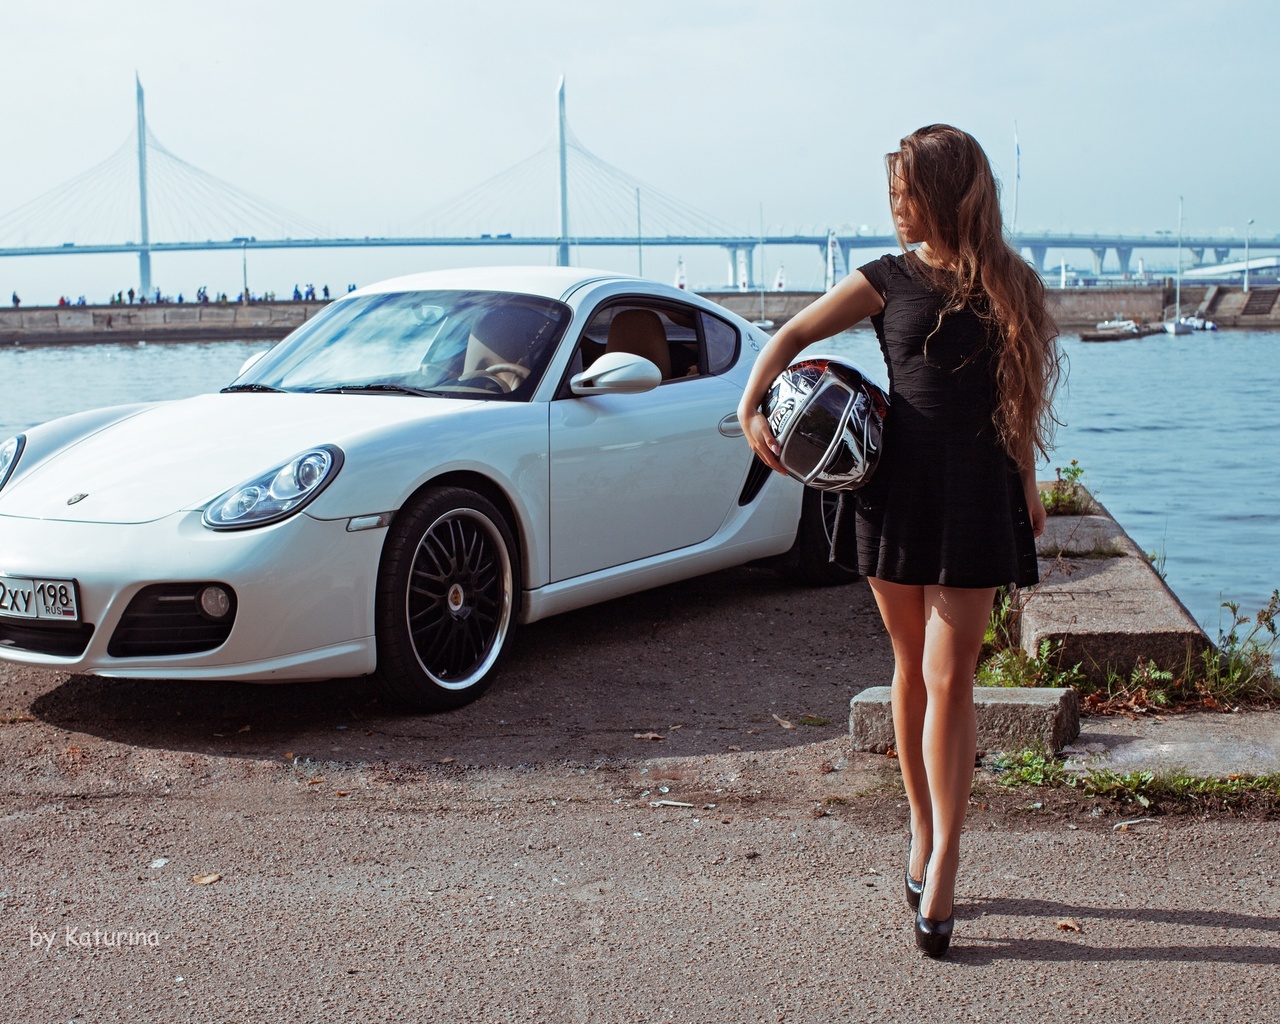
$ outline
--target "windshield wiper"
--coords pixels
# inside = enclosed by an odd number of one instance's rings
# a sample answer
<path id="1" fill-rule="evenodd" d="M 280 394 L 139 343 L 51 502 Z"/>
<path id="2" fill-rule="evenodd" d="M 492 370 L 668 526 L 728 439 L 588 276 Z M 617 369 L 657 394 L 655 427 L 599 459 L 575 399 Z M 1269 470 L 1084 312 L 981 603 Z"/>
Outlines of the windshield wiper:
<path id="1" fill-rule="evenodd" d="M 423 397 L 433 397 L 442 396 L 443 392 L 392 383 L 373 383 L 364 385 L 357 384 L 339 385 L 317 389 L 314 394 L 347 393 L 364 393 L 368 392 L 411 395 Z"/>
<path id="2" fill-rule="evenodd" d="M 283 389 L 256 383 L 248 383 L 246 384 L 232 385 L 221 389 L 220 393 L 254 392 L 273 393 L 285 393 Z"/>

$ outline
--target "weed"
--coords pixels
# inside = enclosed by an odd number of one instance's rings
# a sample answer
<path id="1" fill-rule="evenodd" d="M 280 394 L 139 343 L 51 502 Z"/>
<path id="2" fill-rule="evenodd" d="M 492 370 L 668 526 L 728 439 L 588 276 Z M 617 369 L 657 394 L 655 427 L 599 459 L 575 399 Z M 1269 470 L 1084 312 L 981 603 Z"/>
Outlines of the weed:
<path id="1" fill-rule="evenodd" d="M 1135 665 L 1127 677 L 1113 670 L 1108 672 L 1106 680 L 1102 684 L 1085 688 L 1082 694 L 1086 710 L 1095 712 L 1116 711 L 1141 711 L 1153 708 L 1164 709 L 1180 704 L 1200 702 L 1195 689 L 1186 686 L 1184 679 L 1169 670 L 1160 668 L 1153 660 L 1148 659 Z"/>
<path id="2" fill-rule="evenodd" d="M 1146 557 L 1159 577 L 1163 580 L 1167 581 L 1166 567 L 1167 556 L 1167 552 L 1162 541 L 1161 546 L 1146 553 Z"/>
<path id="3" fill-rule="evenodd" d="M 1003 754 L 991 765 L 998 774 L 1000 783 L 1009 788 L 1026 785 L 1041 787 L 1070 784 L 1063 762 L 1042 748 L 1029 748 L 1009 754 Z"/>
<path id="4" fill-rule="evenodd" d="M 1280 590 L 1274 590 L 1268 603 L 1251 618 L 1241 614 L 1238 602 L 1223 602 L 1221 607 L 1230 614 L 1231 621 L 1225 630 L 1220 622 L 1216 649 L 1205 650 L 1195 685 L 1207 704 L 1233 707 L 1241 703 L 1273 703 L 1280 699 L 1280 682 L 1276 675 L 1277 646 L 1280 642 L 1276 620 L 1280 612 Z"/>
<path id="5" fill-rule="evenodd" d="M 1081 483 L 1084 472 L 1078 461 L 1073 459 L 1068 467 L 1055 467 L 1056 479 L 1048 491 L 1041 491 L 1041 499 L 1048 515 L 1087 515 L 1092 509 L 1092 502 Z"/>
<path id="6" fill-rule="evenodd" d="M 1086 681 L 1078 663 L 1067 668 L 1061 665 L 1062 642 L 1044 639 L 1033 656 L 1020 648 L 1011 646 L 1000 649 L 978 667 L 975 683 L 980 686 L 1025 687 L 1079 687 Z"/>
<path id="7" fill-rule="evenodd" d="M 1226 778 L 1198 777 L 1182 772 L 1159 773 L 1149 770 L 1119 773 L 1101 767 L 1081 773 L 1067 771 L 1062 761 L 1041 749 L 1033 748 L 1003 755 L 991 765 L 999 775 L 1000 784 L 1010 788 L 1026 786 L 1075 789 L 1086 797 L 1106 799 L 1122 805 L 1133 804 L 1154 811 L 1224 809 L 1251 806 L 1273 808 L 1280 804 L 1280 774 L 1254 776 L 1234 775 Z"/>
<path id="8" fill-rule="evenodd" d="M 1001 586 L 997 591 L 993 607 L 983 639 L 983 658 L 988 657 L 998 652 L 1017 645 L 1019 613 L 1016 596 L 1016 589 Z"/>

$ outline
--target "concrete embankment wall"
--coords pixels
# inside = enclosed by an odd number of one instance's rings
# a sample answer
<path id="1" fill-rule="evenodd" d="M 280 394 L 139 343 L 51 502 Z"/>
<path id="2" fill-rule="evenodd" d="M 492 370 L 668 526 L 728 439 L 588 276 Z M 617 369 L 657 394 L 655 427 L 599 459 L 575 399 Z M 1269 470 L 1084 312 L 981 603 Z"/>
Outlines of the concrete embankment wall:
<path id="1" fill-rule="evenodd" d="M 1138 287 L 1088 287 L 1048 290 L 1049 303 L 1063 331 L 1094 327 L 1098 322 L 1115 318 L 1159 322 L 1174 315 L 1175 290 L 1172 285 Z M 1199 313 L 1226 327 L 1280 329 L 1280 289 L 1273 287 L 1254 287 L 1247 296 L 1239 286 L 1184 285 L 1181 290 L 1181 308 L 1183 315 Z M 818 297 L 819 292 L 765 292 L 763 317 L 781 325 Z M 709 291 L 702 294 L 750 320 L 761 319 L 761 296 L 759 292 Z"/>
<path id="2" fill-rule="evenodd" d="M 272 340 L 281 338 L 317 313 L 326 302 L 286 302 L 238 304 L 181 304 L 43 307 L 0 309 L 0 344 L 40 344 L 88 341 L 177 340 Z"/>
<path id="3" fill-rule="evenodd" d="M 61 343 L 105 340 L 275 340 L 283 337 L 324 307 L 324 302 L 281 301 L 243 304 L 183 304 L 0 308 L 0 345 Z M 1174 315 L 1173 286 L 1050 289 L 1047 294 L 1060 327 L 1066 332 L 1094 326 L 1097 322 L 1115 318 L 1158 322 Z M 1180 303 L 1183 314 L 1199 313 L 1216 321 L 1220 326 L 1280 329 L 1280 288 L 1255 286 L 1246 296 L 1238 286 L 1183 286 Z M 765 292 L 762 301 L 760 292 L 706 291 L 703 295 L 750 320 L 767 319 L 780 326 L 820 296 L 819 292 Z"/>

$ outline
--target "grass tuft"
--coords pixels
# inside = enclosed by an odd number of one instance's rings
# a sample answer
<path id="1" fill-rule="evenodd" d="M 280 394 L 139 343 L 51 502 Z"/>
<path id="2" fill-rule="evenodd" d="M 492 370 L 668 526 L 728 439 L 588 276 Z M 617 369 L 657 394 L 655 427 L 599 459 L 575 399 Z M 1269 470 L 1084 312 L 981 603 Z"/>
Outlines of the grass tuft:
<path id="1" fill-rule="evenodd" d="M 1094 768 L 1082 773 L 1069 771 L 1062 760 L 1038 747 L 1000 755 L 991 767 L 1001 785 L 1007 787 L 1070 788 L 1087 797 L 1108 800 L 1119 805 L 1134 805 L 1156 813 L 1253 808 L 1280 811 L 1280 774 L 1230 776 L 1226 778 L 1198 777 L 1182 772 L 1156 772 L 1147 770 L 1118 773 L 1106 768 Z"/>
<path id="2" fill-rule="evenodd" d="M 1073 459 L 1068 467 L 1055 467 L 1056 479 L 1048 491 L 1039 492 L 1048 515 L 1057 516 L 1089 514 L 1093 509 L 1093 503 L 1081 482 L 1084 472 L 1078 461 Z"/>

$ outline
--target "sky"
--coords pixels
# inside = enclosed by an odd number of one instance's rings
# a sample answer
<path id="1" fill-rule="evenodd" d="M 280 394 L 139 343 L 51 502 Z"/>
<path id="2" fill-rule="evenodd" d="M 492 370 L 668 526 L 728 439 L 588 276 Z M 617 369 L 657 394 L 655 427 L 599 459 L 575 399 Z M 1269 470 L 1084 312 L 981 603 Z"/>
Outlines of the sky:
<path id="1" fill-rule="evenodd" d="M 1141 233 L 1175 229 L 1181 195 L 1186 233 L 1242 232 L 1249 217 L 1254 238 L 1280 235 L 1280 197 L 1271 179 L 1280 159 L 1275 93 L 1268 79 L 1280 38 L 1280 4 L 1270 0 L 1052 3 L 824 0 L 626 0 L 280 2 L 276 0 L 49 0 L 5 5 L 0 91 L 8 100 L 0 176 L 0 246 L 9 213 L 111 156 L 135 130 L 135 72 L 145 88 L 149 128 L 171 154 L 331 233 L 345 235 L 417 234 L 441 205 L 542 150 L 555 136 L 555 88 L 564 75 L 571 130 L 592 154 L 650 187 L 742 232 L 889 226 L 882 156 L 913 128 L 938 120 L 958 124 L 982 142 L 1004 187 L 1010 218 L 1016 124 L 1022 154 L 1018 228 Z M 153 277 L 167 292 L 238 291 L 246 269 L 252 290 L 290 291 L 296 281 L 341 288 L 420 269 L 483 262 L 551 262 L 553 253 L 537 249 L 397 249 L 263 252 L 203 254 L 153 256 Z M 85 294 L 92 302 L 138 281 L 132 255 L 0 258 L 0 296 L 16 290 L 27 304 Z M 493 232 L 554 221 L 556 195 L 531 172 L 492 201 Z M 645 274 L 668 281 L 681 254 L 694 287 L 724 284 L 726 254 L 713 248 L 684 252 L 652 247 L 645 251 Z M 49 228 L 82 241 L 112 214 L 122 224 L 136 221 L 136 188 L 125 177 L 117 199 L 93 197 L 82 226 Z M 817 247 L 765 253 L 767 275 L 783 260 L 793 287 L 817 283 L 822 273 Z M 575 252 L 575 261 L 635 273 L 637 254 L 631 249 Z M 153 241 L 185 216 L 192 231 L 207 231 L 195 202 L 158 220 Z M 1066 256 L 1084 267 L 1087 253 Z"/>

